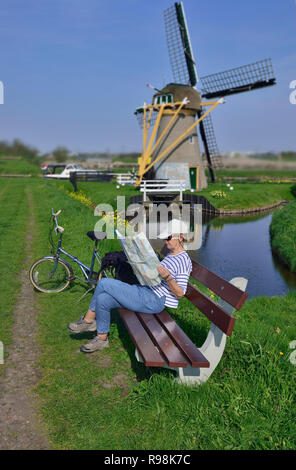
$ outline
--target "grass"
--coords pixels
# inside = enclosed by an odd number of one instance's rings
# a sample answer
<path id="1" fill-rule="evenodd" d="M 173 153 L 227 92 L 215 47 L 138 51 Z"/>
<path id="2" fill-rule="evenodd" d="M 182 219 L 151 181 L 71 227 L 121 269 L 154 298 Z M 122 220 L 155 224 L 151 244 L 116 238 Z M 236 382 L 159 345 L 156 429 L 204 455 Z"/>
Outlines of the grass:
<path id="1" fill-rule="evenodd" d="M 40 367 L 41 375 L 37 389 L 42 405 L 42 413 L 50 434 L 53 449 L 189 449 L 296 449 L 295 367 L 289 361 L 290 354 L 289 343 L 296 339 L 295 312 L 296 293 L 292 292 L 284 297 L 267 298 L 263 297 L 247 301 L 236 316 L 237 320 L 232 336 L 228 338 L 225 353 L 218 367 L 208 382 L 200 387 L 178 386 L 173 380 L 173 372 L 157 368 L 149 369 L 136 362 L 132 343 L 120 319 L 113 311 L 110 338 L 110 348 L 99 354 L 85 355 L 79 352 L 79 347 L 91 338 L 91 334 L 71 335 L 65 326 L 87 309 L 91 295 L 76 303 L 86 290 L 83 284 L 76 282 L 63 293 L 51 295 L 36 293 L 39 315 L 39 341 L 41 349 Z M 49 254 L 48 231 L 51 208 L 63 210 L 58 221 L 65 229 L 62 245 L 86 263 L 90 260 L 92 243 L 84 234 L 93 229 L 96 218 L 87 204 L 70 196 L 65 190 L 64 183 L 32 178 L 26 181 L 0 180 L 0 191 L 5 188 L 1 201 L 5 214 L 0 219 L 5 229 L 2 234 L 11 248 L 3 254 L 5 263 L 11 262 L 11 253 L 18 253 L 17 263 L 13 268 L 13 273 L 20 271 L 23 242 L 28 211 L 25 195 L 28 187 L 32 195 L 36 224 L 34 254 L 36 258 Z M 186 299 L 182 299 L 179 308 L 174 314 L 178 323 L 197 345 L 201 345 L 207 336 L 210 323 L 204 316 L 199 314 Z M 84 189 L 89 199 L 95 202 L 113 202 L 117 194 L 116 187 L 89 184 Z M 19 284 L 18 278 L 7 269 L 0 278 L 6 280 L 2 287 L 2 307 L 13 305 Z M 116 240 L 103 241 L 103 252 L 121 248 Z M 7 334 L 11 324 L 11 316 L 4 316 L 1 329 Z"/>
<path id="2" fill-rule="evenodd" d="M 274 178 L 295 178 L 295 169 L 281 169 L 283 170 L 275 169 L 220 169 L 215 171 L 215 176 L 218 182 L 220 178 L 250 178 L 258 180 L 269 177 Z M 209 180 L 210 175 L 208 170 L 206 170 L 206 174 Z"/>
<path id="3" fill-rule="evenodd" d="M 114 208 L 116 208 L 117 200 L 117 196 L 125 197 L 125 206 L 127 207 L 129 203 L 131 196 L 140 194 L 138 188 L 128 185 L 124 186 L 120 186 L 116 183 L 107 183 L 103 182 L 99 183 L 92 183 L 78 182 L 78 200 L 79 198 L 79 194 L 84 196 L 89 199 L 94 206 L 104 203 L 109 204 Z M 67 192 L 72 194 L 73 197 L 75 197 L 72 184 L 66 181 L 67 182 L 52 182 L 62 189 Z"/>
<path id="4" fill-rule="evenodd" d="M 13 160 L 4 160 L 0 158 L 0 174 L 10 174 L 33 175 L 39 175 L 41 174 L 41 170 L 35 165 L 28 162 L 24 160 L 17 161 Z"/>
<path id="5" fill-rule="evenodd" d="M 133 345 L 121 322 L 114 313 L 111 328 L 111 347 L 100 354 L 88 356 L 79 353 L 79 347 L 90 338 L 91 334 L 70 335 L 66 328 L 67 323 L 75 319 L 86 310 L 89 300 L 85 298 L 77 305 L 77 301 L 84 291 L 83 286 L 76 283 L 64 293 L 53 295 L 37 294 L 40 311 L 40 342 L 42 346 L 41 368 L 42 374 L 38 390 L 43 402 L 42 412 L 50 431 L 53 447 L 57 449 L 283 449 L 296 448 L 294 383 L 296 370 L 289 361 L 289 342 L 296 338 L 296 331 L 294 318 L 296 295 L 292 293 L 285 297 L 254 299 L 246 303 L 239 313 L 233 335 L 228 339 L 225 353 L 221 362 L 209 382 L 200 387 L 188 387 L 175 384 L 172 372 L 160 369 L 147 370 L 142 364 L 135 362 Z M 32 187 L 38 231 L 36 255 L 41 256 L 47 254 L 48 213 L 51 207 L 63 209 L 59 222 L 65 227 L 64 245 L 83 259 L 90 257 L 91 243 L 84 234 L 92 225 L 94 217 L 87 206 L 71 198 L 62 190 L 42 181 Z M 197 313 L 185 298 L 174 316 L 180 325 L 198 345 L 202 344 L 208 332 L 209 321 Z M 109 241 L 109 248 L 114 248 L 115 242 Z"/>
<path id="6" fill-rule="evenodd" d="M 0 233 L 0 242 L 1 246 L 0 257 L 0 289 L 1 293 L 0 300 L 0 339 L 5 346 L 11 343 L 12 337 L 13 310 L 20 285 L 19 277 L 22 267 L 23 261 L 23 253 L 25 242 L 25 236 L 29 212 L 26 190 L 26 182 L 18 180 L 2 180 L 0 182 L 0 193 L 1 215 L 0 224 L 1 228 Z"/>
<path id="7" fill-rule="evenodd" d="M 283 200 L 293 200 L 294 197 L 291 191 L 292 183 L 238 183 L 232 184 L 233 192 L 228 188 L 225 183 L 209 183 L 208 189 L 195 193 L 206 197 L 217 209 L 232 210 L 255 208 L 258 208 L 272 205 L 282 201 Z M 213 194 L 219 191 L 224 192 L 226 196 L 225 198 L 216 198 Z"/>
<path id="8" fill-rule="evenodd" d="M 273 216 L 270 228 L 271 244 L 273 250 L 284 264 L 288 266 L 291 272 L 296 272 L 296 202 L 292 202 L 292 203 L 276 211 Z"/>
<path id="9" fill-rule="evenodd" d="M 293 183 L 238 183 L 232 184 L 233 188 L 233 192 L 223 183 L 220 182 L 215 184 L 209 183 L 208 188 L 202 191 L 196 192 L 194 194 L 205 196 L 217 209 L 234 210 L 264 207 L 279 203 L 283 200 L 294 200 L 294 196 L 291 191 Z M 128 186 L 117 188 L 117 183 L 79 183 L 79 193 L 89 199 L 95 206 L 100 203 L 104 202 L 110 204 L 115 208 L 117 196 L 125 196 L 126 200 L 125 205 L 128 206 L 131 196 L 141 194 L 136 187 Z M 73 193 L 73 189 L 71 183 L 67 182 L 56 182 L 50 181 L 51 184 Z M 227 196 L 224 198 L 216 198 L 213 194 L 217 192 L 223 192 Z"/>

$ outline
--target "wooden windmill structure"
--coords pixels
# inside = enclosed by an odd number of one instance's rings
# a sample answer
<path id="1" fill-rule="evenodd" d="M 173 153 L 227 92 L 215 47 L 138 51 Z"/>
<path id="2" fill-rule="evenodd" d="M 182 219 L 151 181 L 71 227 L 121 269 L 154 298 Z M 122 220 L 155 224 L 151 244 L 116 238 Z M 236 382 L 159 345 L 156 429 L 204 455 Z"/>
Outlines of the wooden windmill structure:
<path id="1" fill-rule="evenodd" d="M 200 78 L 201 88 L 197 90 L 197 85 L 199 81 L 184 10 L 182 2 L 175 4 L 164 11 L 165 28 L 169 55 L 174 81 L 160 90 L 153 87 L 156 92 L 153 97 L 151 106 L 146 104 L 135 112 L 143 132 L 143 147 L 142 154 L 139 160 L 138 185 L 143 178 L 151 177 L 151 171 L 156 179 L 184 179 L 188 181 L 188 187 L 201 190 L 207 187 L 207 181 L 200 148 L 200 138 L 201 138 L 212 182 L 215 182 L 214 168 L 221 167 L 221 159 L 216 140 L 210 113 L 220 104 L 224 102 L 224 97 L 277 84 L 276 83 L 270 58 L 262 61 Z M 197 130 L 199 126 L 199 135 Z"/>

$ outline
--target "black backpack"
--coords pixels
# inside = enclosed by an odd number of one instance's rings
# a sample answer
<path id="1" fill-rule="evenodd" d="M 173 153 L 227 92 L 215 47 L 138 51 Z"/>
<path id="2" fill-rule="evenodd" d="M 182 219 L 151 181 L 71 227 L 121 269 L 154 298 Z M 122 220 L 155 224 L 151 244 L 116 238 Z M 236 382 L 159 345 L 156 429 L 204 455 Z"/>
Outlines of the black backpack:
<path id="1" fill-rule="evenodd" d="M 112 274 L 114 278 L 131 285 L 140 283 L 134 273 L 132 268 L 128 261 L 126 256 L 124 252 L 120 251 L 121 252 L 110 252 L 105 255 L 102 259 L 100 273 L 105 269 L 111 270 Z"/>

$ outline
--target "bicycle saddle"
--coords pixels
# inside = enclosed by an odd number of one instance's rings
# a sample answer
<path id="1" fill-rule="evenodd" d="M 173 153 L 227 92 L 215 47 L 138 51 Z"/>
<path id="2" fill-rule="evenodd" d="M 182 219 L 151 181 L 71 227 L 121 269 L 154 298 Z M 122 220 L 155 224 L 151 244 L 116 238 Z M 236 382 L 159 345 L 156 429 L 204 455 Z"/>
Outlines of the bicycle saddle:
<path id="1" fill-rule="evenodd" d="M 93 241 L 102 240 L 106 238 L 106 232 L 89 231 L 88 233 L 87 231 L 87 236 Z"/>

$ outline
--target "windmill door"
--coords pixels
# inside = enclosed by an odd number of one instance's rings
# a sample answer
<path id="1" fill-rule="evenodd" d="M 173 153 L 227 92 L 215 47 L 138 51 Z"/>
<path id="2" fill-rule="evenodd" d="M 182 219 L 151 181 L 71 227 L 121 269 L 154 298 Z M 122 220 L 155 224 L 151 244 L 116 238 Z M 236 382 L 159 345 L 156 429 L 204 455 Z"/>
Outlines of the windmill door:
<path id="1" fill-rule="evenodd" d="M 191 167 L 189 168 L 190 176 L 190 181 L 191 189 L 195 189 L 195 190 L 199 189 L 199 168 L 198 166 L 196 167 Z"/>

